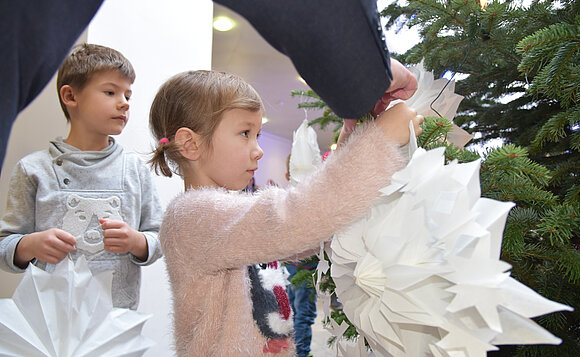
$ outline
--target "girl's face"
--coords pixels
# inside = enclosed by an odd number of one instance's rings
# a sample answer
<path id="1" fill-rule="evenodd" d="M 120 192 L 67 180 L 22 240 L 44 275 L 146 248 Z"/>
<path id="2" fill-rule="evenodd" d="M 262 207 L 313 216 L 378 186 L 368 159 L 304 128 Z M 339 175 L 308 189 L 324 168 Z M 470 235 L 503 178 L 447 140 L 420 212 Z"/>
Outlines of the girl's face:
<path id="1" fill-rule="evenodd" d="M 203 182 L 203 186 L 223 187 L 229 190 L 241 190 L 247 186 L 258 167 L 258 160 L 263 156 L 263 152 L 259 145 L 257 140 L 261 130 L 262 118 L 260 111 L 254 112 L 242 109 L 233 109 L 225 112 L 221 121 L 213 135 L 211 147 L 206 147 L 199 160 L 198 173 Z"/>

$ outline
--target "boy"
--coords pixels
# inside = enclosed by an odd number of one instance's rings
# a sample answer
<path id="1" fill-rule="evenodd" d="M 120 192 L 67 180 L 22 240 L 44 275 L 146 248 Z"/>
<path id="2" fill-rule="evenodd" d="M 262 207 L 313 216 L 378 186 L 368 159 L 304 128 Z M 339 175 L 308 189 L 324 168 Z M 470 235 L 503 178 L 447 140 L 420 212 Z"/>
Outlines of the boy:
<path id="1" fill-rule="evenodd" d="M 157 237 L 162 213 L 155 188 L 152 183 L 149 171 L 136 155 L 124 152 L 110 135 L 120 135 L 129 118 L 129 101 L 135 76 L 131 63 L 118 51 L 99 45 L 83 44 L 75 47 L 60 67 L 57 78 L 57 87 L 61 106 L 70 125 L 70 132 L 66 139 L 51 141 L 48 149 L 30 154 L 19 161 L 11 177 L 6 212 L 0 224 L 0 269 L 20 273 L 31 263 L 49 272 L 54 270 L 56 264 L 69 255 L 74 261 L 81 255 L 85 255 L 93 274 L 108 270 L 113 270 L 112 295 L 114 307 L 137 309 L 140 280 L 140 266 L 151 264 L 161 256 L 161 248 Z"/>

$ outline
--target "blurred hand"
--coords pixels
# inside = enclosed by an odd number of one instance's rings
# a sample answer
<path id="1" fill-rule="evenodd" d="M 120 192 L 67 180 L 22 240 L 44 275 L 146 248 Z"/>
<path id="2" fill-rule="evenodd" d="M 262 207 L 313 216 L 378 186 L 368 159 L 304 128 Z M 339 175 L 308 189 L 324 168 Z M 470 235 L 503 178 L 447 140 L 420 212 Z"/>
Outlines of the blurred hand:
<path id="1" fill-rule="evenodd" d="M 145 236 L 141 233 L 130 227 L 127 223 L 118 220 L 100 219 L 101 227 L 103 231 L 103 237 L 104 249 L 112 253 L 124 254 L 129 252 L 141 260 L 146 261 L 148 256 L 147 242 Z"/>
<path id="2" fill-rule="evenodd" d="M 409 108 L 405 102 L 401 102 L 381 113 L 377 119 L 377 125 L 381 127 L 385 136 L 401 145 L 408 144 L 410 137 L 409 122 L 412 121 L 414 126 L 415 134 L 418 137 L 422 132 L 420 125 L 424 120 L 423 116 L 417 114 L 416 110 Z"/>
<path id="3" fill-rule="evenodd" d="M 70 252 L 75 251 L 76 238 L 68 232 L 57 228 L 53 228 L 41 232 L 37 232 L 29 234 L 23 237 L 18 244 L 15 252 L 14 263 L 19 267 L 24 269 L 31 260 L 35 258 L 40 261 L 52 264 L 56 264 L 63 260 Z"/>

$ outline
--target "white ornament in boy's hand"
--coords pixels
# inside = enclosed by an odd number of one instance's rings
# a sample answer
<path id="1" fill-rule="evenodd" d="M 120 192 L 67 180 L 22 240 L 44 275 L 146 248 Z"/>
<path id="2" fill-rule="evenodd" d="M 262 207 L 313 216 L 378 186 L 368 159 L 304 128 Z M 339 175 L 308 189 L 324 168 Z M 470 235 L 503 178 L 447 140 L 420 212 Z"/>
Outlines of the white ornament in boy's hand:
<path id="1" fill-rule="evenodd" d="M 29 357 L 44 356 L 56 357 L 125 356 L 141 356 L 154 342 L 140 334 L 143 326 L 150 316 L 129 309 L 113 308 L 111 294 L 112 271 L 93 276 L 83 255 L 74 264 L 69 258 L 62 261 L 51 274 L 30 264 L 14 294 L 12 299 L 0 299 L 0 356 L 25 356 Z"/>

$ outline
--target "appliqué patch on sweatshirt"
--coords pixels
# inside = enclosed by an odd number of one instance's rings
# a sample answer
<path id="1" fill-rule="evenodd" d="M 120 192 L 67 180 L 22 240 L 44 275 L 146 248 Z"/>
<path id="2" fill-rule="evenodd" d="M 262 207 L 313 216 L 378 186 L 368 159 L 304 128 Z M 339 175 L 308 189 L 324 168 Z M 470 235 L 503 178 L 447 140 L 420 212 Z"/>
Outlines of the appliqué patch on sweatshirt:
<path id="1" fill-rule="evenodd" d="M 290 336 L 293 330 L 293 323 L 292 312 L 286 291 L 288 283 L 284 268 L 276 261 L 265 264 L 259 264 L 248 266 L 248 272 L 251 283 L 251 294 L 253 306 L 253 317 L 263 335 L 270 340 L 280 339 L 284 339 Z"/>
<path id="2" fill-rule="evenodd" d="M 120 212 L 121 210 L 121 202 L 119 197 L 113 196 L 104 199 L 88 198 L 73 194 L 67 197 L 66 205 L 67 211 L 63 219 L 62 229 L 76 237 L 77 241 L 76 245 L 77 249 L 93 254 L 103 250 L 103 234 L 99 220 L 107 218 L 118 220 L 122 220 Z"/>

